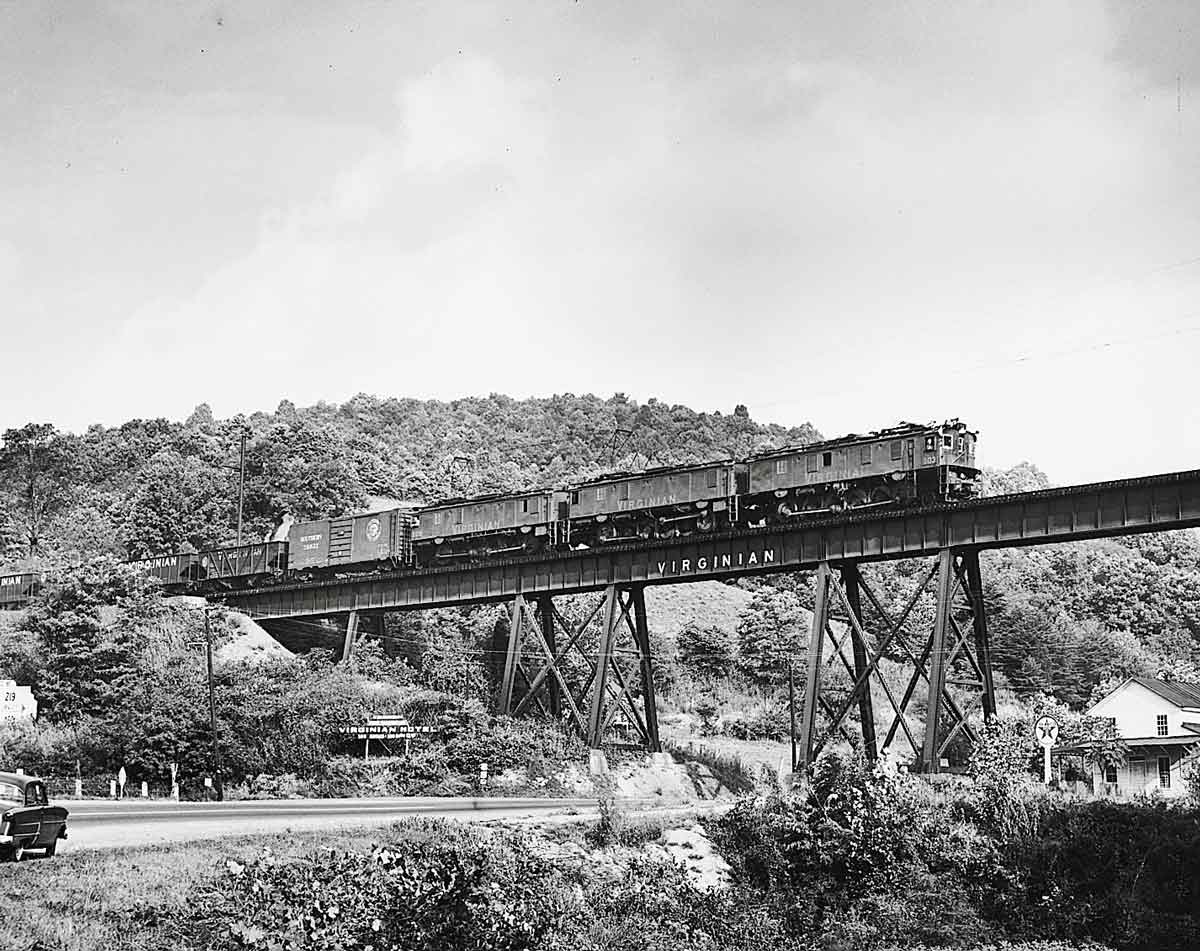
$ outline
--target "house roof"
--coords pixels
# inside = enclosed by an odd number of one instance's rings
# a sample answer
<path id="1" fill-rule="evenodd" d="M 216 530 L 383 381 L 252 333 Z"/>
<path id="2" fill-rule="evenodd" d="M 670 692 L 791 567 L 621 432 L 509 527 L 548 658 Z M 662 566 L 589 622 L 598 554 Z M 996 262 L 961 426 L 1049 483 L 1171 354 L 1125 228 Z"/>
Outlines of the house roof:
<path id="1" fill-rule="evenodd" d="M 1131 680 L 1150 690 L 1169 702 L 1181 707 L 1200 707 L 1200 684 L 1161 680 L 1156 678 L 1141 676 L 1133 676 Z"/>

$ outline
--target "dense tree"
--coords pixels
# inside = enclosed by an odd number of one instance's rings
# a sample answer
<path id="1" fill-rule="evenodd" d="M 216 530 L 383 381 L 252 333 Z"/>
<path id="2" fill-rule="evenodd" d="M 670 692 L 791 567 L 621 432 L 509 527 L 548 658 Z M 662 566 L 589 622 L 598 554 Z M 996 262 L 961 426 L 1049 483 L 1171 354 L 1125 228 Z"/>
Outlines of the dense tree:
<path id="1" fill-rule="evenodd" d="M 786 682 L 790 663 L 803 668 L 803 653 L 809 635 L 810 615 L 802 607 L 798 598 L 792 592 L 769 589 L 764 589 L 755 593 L 744 609 L 737 630 L 739 664 L 745 673 L 759 683 L 777 684 Z"/>
<path id="2" fill-rule="evenodd" d="M 693 676 L 717 678 L 726 677 L 734 670 L 735 654 L 735 642 L 729 633 L 719 627 L 688 623 L 677 634 L 677 652 L 679 663 Z"/>
<path id="3" fill-rule="evenodd" d="M 4 432 L 0 449 L 0 489 L 6 497 L 3 510 L 31 557 L 40 553 L 45 524 L 62 506 L 69 493 L 70 481 L 75 468 L 73 439 L 60 433 L 50 424 L 31 424 Z"/>

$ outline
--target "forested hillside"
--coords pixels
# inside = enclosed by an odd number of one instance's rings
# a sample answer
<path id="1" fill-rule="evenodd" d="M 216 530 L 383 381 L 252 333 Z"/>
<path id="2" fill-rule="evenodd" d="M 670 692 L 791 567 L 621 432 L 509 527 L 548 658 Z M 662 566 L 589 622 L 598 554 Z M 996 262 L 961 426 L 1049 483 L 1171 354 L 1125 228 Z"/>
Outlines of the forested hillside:
<path id="1" fill-rule="evenodd" d="M 496 394 L 446 403 L 360 395 L 341 405 L 321 403 L 301 410 L 284 400 L 274 412 L 216 421 L 207 405 L 198 406 L 186 422 L 136 419 L 114 429 L 95 425 L 82 435 L 60 433 L 50 426 L 34 424 L 6 432 L 0 460 L 0 567 L 17 568 L 34 558 L 63 561 L 102 552 L 134 557 L 190 545 L 201 548 L 230 543 L 235 535 L 240 437 L 247 433 L 245 517 L 248 538 L 268 532 L 287 513 L 299 519 L 344 513 L 364 506 L 371 496 L 420 501 L 529 487 L 592 474 L 611 467 L 629 468 L 705 460 L 819 438 L 811 424 L 788 428 L 755 424 L 741 405 L 729 415 L 701 413 L 652 400 L 642 406 L 620 394 L 608 399 L 567 394 L 520 401 Z"/>
<path id="2" fill-rule="evenodd" d="M 123 557 L 232 543 L 236 530 L 239 446 L 246 437 L 245 537 L 264 537 L 286 513 L 301 519 L 362 509 L 375 497 L 421 501 L 548 484 L 609 469 L 698 461 L 821 438 L 809 422 L 789 428 L 755 423 L 742 405 L 728 415 L 627 398 L 563 395 L 519 401 L 496 394 L 443 402 L 360 395 L 345 403 L 298 408 L 285 400 L 274 412 L 218 421 L 203 404 L 185 421 L 139 420 L 71 435 L 37 423 L 6 432 L 0 455 L 0 571 L 69 563 L 104 554 Z M 1022 695 L 1048 692 L 1073 705 L 1084 704 L 1097 687 L 1132 672 L 1200 679 L 1200 547 L 1193 532 L 987 554 L 984 565 L 996 663 L 1005 681 Z M 785 593 L 745 605 L 742 670 L 771 681 L 775 659 L 754 657 L 754 644 L 778 643 L 781 624 L 807 636 L 796 614 L 811 598 L 809 579 L 800 574 L 743 582 L 744 587 Z M 1048 478 L 1026 462 L 1008 471 L 986 473 L 985 491 L 994 494 L 1045 487 Z M 901 597 L 915 566 L 899 563 L 872 568 L 882 588 Z M 464 620 L 459 632 L 468 642 L 479 627 Z M 695 612 L 681 612 L 680 626 L 696 627 Z"/>

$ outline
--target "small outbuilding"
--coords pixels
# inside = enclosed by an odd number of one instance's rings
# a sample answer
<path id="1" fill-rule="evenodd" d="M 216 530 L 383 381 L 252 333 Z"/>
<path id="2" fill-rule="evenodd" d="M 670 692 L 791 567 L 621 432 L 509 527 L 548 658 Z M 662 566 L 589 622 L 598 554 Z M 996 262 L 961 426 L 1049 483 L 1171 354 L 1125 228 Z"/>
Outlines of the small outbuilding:
<path id="1" fill-rule="evenodd" d="M 1110 720 L 1127 748 L 1126 762 L 1122 765 L 1092 765 L 1093 788 L 1097 794 L 1120 797 L 1155 792 L 1169 796 L 1185 793 L 1185 776 L 1191 768 L 1200 768 L 1200 684 L 1161 680 L 1136 675 L 1127 679 L 1087 711 L 1088 716 Z"/>

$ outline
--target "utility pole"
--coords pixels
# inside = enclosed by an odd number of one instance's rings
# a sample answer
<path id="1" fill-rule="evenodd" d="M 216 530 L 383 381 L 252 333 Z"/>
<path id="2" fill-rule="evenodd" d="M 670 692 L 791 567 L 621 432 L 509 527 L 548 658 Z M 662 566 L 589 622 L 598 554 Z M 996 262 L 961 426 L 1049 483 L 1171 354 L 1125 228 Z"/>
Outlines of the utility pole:
<path id="1" fill-rule="evenodd" d="M 240 436 L 239 486 L 238 497 L 237 534 L 237 544 L 240 548 L 242 543 L 243 527 L 243 510 L 245 479 L 245 457 L 247 434 L 245 428 L 242 428 Z"/>
<path id="2" fill-rule="evenodd" d="M 791 770 L 795 771 L 797 758 L 796 735 L 795 688 L 794 681 L 794 661 L 789 657 L 788 672 L 788 682 L 790 725 Z"/>
<path id="3" fill-rule="evenodd" d="M 206 606 L 204 610 L 204 618 L 207 664 L 207 682 L 210 713 L 210 723 L 212 754 L 212 768 L 214 776 L 217 800 L 223 802 L 223 785 L 222 768 L 216 721 L 215 698 L 213 672 L 213 660 L 212 637 L 210 619 L 211 608 Z"/>

